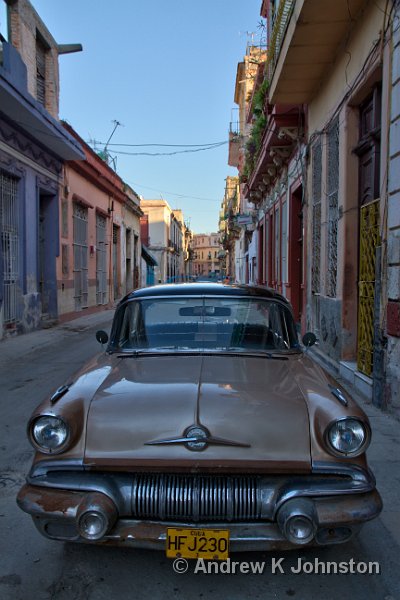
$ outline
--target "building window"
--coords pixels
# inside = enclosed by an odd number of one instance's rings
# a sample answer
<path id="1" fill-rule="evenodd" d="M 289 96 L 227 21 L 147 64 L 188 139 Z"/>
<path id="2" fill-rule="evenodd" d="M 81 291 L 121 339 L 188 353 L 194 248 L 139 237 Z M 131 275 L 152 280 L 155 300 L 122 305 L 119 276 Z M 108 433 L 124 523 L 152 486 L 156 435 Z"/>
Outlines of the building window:
<path id="1" fill-rule="evenodd" d="M 282 231 L 281 232 L 281 276 L 282 284 L 287 283 L 287 221 L 287 203 L 283 201 L 282 206 L 282 213 L 281 218 L 282 222 L 281 227 Z M 285 293 L 285 288 L 283 287 L 281 292 Z"/>
<path id="2" fill-rule="evenodd" d="M 75 202 L 73 208 L 73 251 L 74 259 L 73 263 L 74 277 L 74 288 L 75 310 L 80 310 L 88 307 L 88 209 Z"/>
<path id="3" fill-rule="evenodd" d="M 45 91 L 46 83 L 46 58 L 48 50 L 44 42 L 37 32 L 36 41 L 36 99 L 45 107 L 46 95 Z"/>
<path id="4" fill-rule="evenodd" d="M 312 294 L 320 294 L 320 273 L 321 251 L 321 207 L 322 185 L 322 146 L 320 138 L 314 145 L 312 149 L 312 265 L 311 282 Z"/>
<path id="5" fill-rule="evenodd" d="M 101 214 L 97 213 L 96 216 L 96 301 L 97 305 L 107 304 L 107 219 Z"/>
<path id="6" fill-rule="evenodd" d="M 265 258 L 264 237 L 264 225 L 260 224 L 258 231 L 258 254 L 259 260 L 258 264 L 259 268 L 257 283 L 262 284 L 264 283 L 264 262 Z M 256 276 L 254 272 L 254 277 Z"/>
<path id="7" fill-rule="evenodd" d="M 380 174 L 379 170 L 380 156 L 380 139 L 381 117 L 381 97 L 380 88 L 375 88 L 373 94 L 365 101 L 360 106 L 360 139 L 355 151 L 359 157 L 359 163 L 360 205 L 363 206 L 380 197 Z"/>
<path id="8" fill-rule="evenodd" d="M 10 326 L 17 321 L 18 306 L 19 272 L 19 247 L 20 241 L 18 215 L 18 180 L 0 171 L 0 239 L 2 254 L 2 264 L 0 268 L 3 268 L 3 321 L 6 326 Z"/>
<path id="9" fill-rule="evenodd" d="M 275 225 L 274 229 L 275 235 L 275 275 L 276 287 L 278 286 L 281 280 L 280 263 L 280 211 L 278 206 L 275 212 Z"/>
<path id="10" fill-rule="evenodd" d="M 327 145 L 328 149 L 327 164 L 327 183 L 328 205 L 328 259 L 327 282 L 327 295 L 331 297 L 336 297 L 337 289 L 337 250 L 338 228 L 338 198 L 339 176 L 339 120 L 337 117 L 329 128 L 327 135 Z"/>

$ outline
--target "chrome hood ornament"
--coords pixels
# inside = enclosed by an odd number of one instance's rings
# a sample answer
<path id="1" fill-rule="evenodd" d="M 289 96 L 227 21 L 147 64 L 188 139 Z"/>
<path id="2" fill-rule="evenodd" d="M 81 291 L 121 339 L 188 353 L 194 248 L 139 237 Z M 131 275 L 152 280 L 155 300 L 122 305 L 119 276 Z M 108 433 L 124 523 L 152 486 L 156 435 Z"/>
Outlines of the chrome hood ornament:
<path id="1" fill-rule="evenodd" d="M 145 445 L 158 445 L 181 444 L 185 445 L 187 449 L 196 452 L 205 450 L 210 445 L 220 445 L 244 447 L 249 447 L 251 445 L 222 438 L 213 437 L 207 429 L 201 425 L 195 424 L 187 428 L 181 436 L 174 437 L 146 442 Z"/>

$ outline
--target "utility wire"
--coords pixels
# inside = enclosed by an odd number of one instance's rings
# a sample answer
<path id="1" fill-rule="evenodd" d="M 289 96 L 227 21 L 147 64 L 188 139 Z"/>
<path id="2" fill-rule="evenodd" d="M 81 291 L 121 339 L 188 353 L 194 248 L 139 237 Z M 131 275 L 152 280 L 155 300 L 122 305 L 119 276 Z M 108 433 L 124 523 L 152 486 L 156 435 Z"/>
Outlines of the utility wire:
<path id="1" fill-rule="evenodd" d="M 112 152 L 115 154 L 133 156 L 168 156 L 185 153 L 193 153 L 202 151 L 211 150 L 221 146 L 230 143 L 227 141 L 220 143 L 217 145 L 194 149 L 179 150 L 171 152 L 158 152 L 154 153 L 148 152 L 131 152 L 121 151 L 113 149 Z"/>
<path id="2" fill-rule="evenodd" d="M 220 202 L 220 200 L 202 197 L 198 197 L 190 196 L 185 194 L 170 192 L 171 191 L 162 190 L 143 185 L 137 182 L 129 181 L 131 180 L 126 180 L 126 183 L 136 187 L 139 187 L 157 192 L 163 195 L 169 195 L 176 196 L 183 199 L 192 199 L 205 201 L 212 202 Z"/>
<path id="3" fill-rule="evenodd" d="M 209 144 L 175 144 L 153 143 L 138 144 L 122 143 L 108 143 L 108 146 L 131 147 L 149 147 L 153 146 L 160 147 L 180 147 L 187 148 L 196 147 L 194 148 L 201 147 L 207 147 L 218 146 L 227 143 L 225 140 L 224 141 L 208 143 Z M 93 144 L 104 145 L 104 142 L 99 141 L 95 140 L 91 140 L 87 143 Z"/>

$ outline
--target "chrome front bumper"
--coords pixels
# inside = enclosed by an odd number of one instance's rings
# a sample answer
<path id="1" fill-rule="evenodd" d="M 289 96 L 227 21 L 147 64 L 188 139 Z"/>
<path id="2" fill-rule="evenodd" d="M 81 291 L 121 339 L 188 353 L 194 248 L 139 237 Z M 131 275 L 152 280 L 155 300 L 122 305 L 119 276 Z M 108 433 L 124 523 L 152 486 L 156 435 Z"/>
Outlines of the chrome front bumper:
<path id="1" fill-rule="evenodd" d="M 230 533 L 230 551 L 246 551 L 285 550 L 296 546 L 284 537 L 276 522 L 233 523 L 223 522 L 204 523 L 143 521 L 127 518 L 119 518 L 110 531 L 95 543 L 99 544 L 120 545 L 142 548 L 165 550 L 167 527 L 188 527 L 192 529 L 228 529 Z M 89 542 L 78 534 L 77 517 L 80 505 L 87 500 L 88 493 L 73 492 L 34 487 L 28 484 L 23 486 L 17 498 L 20 508 L 31 515 L 36 526 L 43 535 L 51 539 L 79 542 Z M 380 513 L 382 505 L 379 493 L 375 490 L 369 493 L 344 497 L 330 497 L 313 499 L 318 525 L 316 536 L 307 546 L 332 544 L 348 541 L 364 522 L 374 518 Z"/>
<path id="2" fill-rule="evenodd" d="M 48 538 L 81 542 L 88 542 L 79 532 L 78 525 L 81 513 L 89 506 L 100 507 L 109 523 L 106 533 L 94 543 L 125 545 L 144 548 L 165 549 L 167 527 L 186 527 L 200 529 L 229 529 L 231 551 L 254 550 L 280 550 L 293 548 L 294 544 L 284 536 L 282 524 L 278 525 L 279 516 L 302 503 L 308 505 L 315 527 L 315 536 L 307 545 L 323 545 L 348 541 L 363 523 L 378 516 L 383 506 L 372 474 L 357 467 L 334 467 L 326 465 L 310 476 L 203 476 L 155 474 L 128 474 L 57 471 L 48 470 L 32 473 L 18 495 L 17 502 L 21 509 L 31 515 L 39 531 Z"/>

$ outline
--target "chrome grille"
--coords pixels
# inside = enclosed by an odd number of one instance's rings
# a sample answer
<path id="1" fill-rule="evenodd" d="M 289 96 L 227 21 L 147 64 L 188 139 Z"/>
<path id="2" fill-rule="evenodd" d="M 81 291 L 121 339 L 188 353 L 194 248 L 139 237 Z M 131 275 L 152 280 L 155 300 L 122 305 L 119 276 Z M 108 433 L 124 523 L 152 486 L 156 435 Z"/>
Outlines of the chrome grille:
<path id="1" fill-rule="evenodd" d="M 142 519 L 163 520 L 216 521 L 242 521 L 257 520 L 261 518 L 261 496 L 259 482 L 259 478 L 248 476 L 219 476 L 167 474 L 139 474 L 134 477 L 132 493 L 132 516 Z"/>

